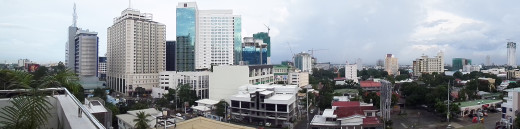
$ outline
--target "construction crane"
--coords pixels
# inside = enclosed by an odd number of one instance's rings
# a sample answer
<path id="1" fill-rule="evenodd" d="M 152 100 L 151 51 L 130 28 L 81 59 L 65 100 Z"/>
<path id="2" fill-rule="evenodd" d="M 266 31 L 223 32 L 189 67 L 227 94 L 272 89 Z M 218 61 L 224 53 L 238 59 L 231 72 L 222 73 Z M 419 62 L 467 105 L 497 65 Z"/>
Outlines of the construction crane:
<path id="1" fill-rule="evenodd" d="M 293 51 L 292 52 L 292 47 L 291 47 L 289 42 L 287 42 L 288 46 L 290 50 L 294 57 L 294 55 L 295 55 Z"/>
<path id="2" fill-rule="evenodd" d="M 268 30 L 267 34 L 268 33 L 269 36 L 270 28 L 268 25 L 264 24 L 264 25 Z"/>

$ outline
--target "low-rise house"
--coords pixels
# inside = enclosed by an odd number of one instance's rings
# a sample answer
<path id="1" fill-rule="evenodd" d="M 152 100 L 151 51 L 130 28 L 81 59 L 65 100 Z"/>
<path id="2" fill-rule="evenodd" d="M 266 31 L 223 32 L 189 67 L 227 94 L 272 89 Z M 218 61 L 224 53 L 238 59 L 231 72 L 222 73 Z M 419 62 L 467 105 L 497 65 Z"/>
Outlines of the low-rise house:
<path id="1" fill-rule="evenodd" d="M 379 91 L 381 88 L 381 82 L 369 81 L 360 81 L 360 85 L 363 90 L 368 91 Z"/>
<path id="2" fill-rule="evenodd" d="M 382 128 L 383 125 L 379 119 L 376 115 L 378 110 L 370 104 L 366 104 L 355 101 L 349 102 L 334 102 L 331 109 L 325 109 L 322 115 L 315 115 L 310 124 L 312 129 L 317 129 L 340 128 L 353 128 L 357 129 L 370 128 Z"/>

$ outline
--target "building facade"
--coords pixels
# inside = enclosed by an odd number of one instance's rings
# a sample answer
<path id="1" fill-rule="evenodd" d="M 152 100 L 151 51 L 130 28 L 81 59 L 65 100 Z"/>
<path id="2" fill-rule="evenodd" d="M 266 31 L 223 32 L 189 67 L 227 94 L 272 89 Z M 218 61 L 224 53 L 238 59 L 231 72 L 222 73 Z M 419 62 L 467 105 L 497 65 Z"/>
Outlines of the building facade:
<path id="1" fill-rule="evenodd" d="M 431 74 L 434 72 L 439 73 L 443 73 L 444 71 L 444 56 L 443 52 L 439 52 L 436 57 L 430 58 L 428 56 L 424 55 L 414 61 L 413 62 L 413 68 L 414 76 L 419 76 L 423 73 L 426 73 Z"/>
<path id="2" fill-rule="evenodd" d="M 175 59 L 176 54 L 175 52 L 176 46 L 176 41 L 166 41 L 166 71 L 175 71 L 175 66 L 176 62 L 175 64 L 176 58 Z"/>
<path id="3" fill-rule="evenodd" d="M 327 129 L 334 128 L 355 129 L 378 129 L 383 127 L 383 124 L 376 115 L 378 111 L 372 104 L 367 104 L 361 103 L 357 101 L 340 101 L 332 103 L 332 109 L 325 109 L 321 115 L 315 115 L 310 123 L 309 123 L 312 129 Z"/>
<path id="4" fill-rule="evenodd" d="M 274 82 L 273 65 L 260 65 L 238 66 L 234 66 L 225 65 L 221 66 L 214 66 L 212 74 L 210 76 L 209 99 L 214 100 L 226 100 L 229 104 L 229 96 L 236 94 L 236 90 L 237 88 L 246 84 L 258 85 L 261 84 L 273 84 Z"/>
<path id="5" fill-rule="evenodd" d="M 243 40 L 242 47 L 242 51 L 241 55 L 242 59 L 240 60 L 244 63 L 239 63 L 241 64 L 254 65 L 267 64 L 267 54 L 268 56 L 267 50 L 268 52 L 267 48 L 268 44 L 264 43 L 262 39 L 255 39 L 252 37 L 244 37 Z"/>
<path id="6" fill-rule="evenodd" d="M 388 72 L 389 75 L 399 75 L 399 71 L 398 69 L 399 67 L 398 62 L 398 58 L 394 57 L 394 55 L 392 54 L 387 54 L 385 58 L 384 69 L 384 70 Z"/>
<path id="7" fill-rule="evenodd" d="M 237 120 L 251 123 L 255 122 L 264 125 L 269 124 L 273 126 L 277 126 L 281 125 L 285 122 L 289 122 L 296 117 L 296 96 L 299 88 L 294 85 L 281 86 L 283 85 L 252 85 L 248 84 L 238 88 L 238 94 L 230 95 L 231 105 L 231 118 Z"/>
<path id="8" fill-rule="evenodd" d="M 271 45 L 269 33 L 263 32 L 258 32 L 260 33 L 253 34 L 253 38 L 255 39 L 259 39 L 263 41 L 263 43 L 267 44 L 266 49 L 267 47 L 266 54 L 267 52 L 266 64 L 271 64 Z"/>
<path id="9" fill-rule="evenodd" d="M 150 92 L 153 87 L 158 87 L 158 76 L 160 71 L 165 71 L 165 59 L 166 27 L 165 25 L 152 20 L 152 14 L 142 13 L 139 10 L 128 8 L 122 12 L 120 17 L 114 18 L 114 24 L 108 28 L 107 57 L 107 86 L 117 91 L 129 96 L 137 87 L 141 87 Z"/>
<path id="10" fill-rule="evenodd" d="M 471 65 L 471 61 L 472 63 L 471 59 L 459 58 L 453 58 L 452 61 L 452 67 L 453 69 L 451 70 L 456 71 L 458 71 L 464 69 L 465 66 L 467 65 Z"/>
<path id="11" fill-rule="evenodd" d="M 152 89 L 152 97 L 155 98 L 161 98 L 163 95 L 168 93 L 168 89 L 177 89 L 178 86 L 182 84 L 187 84 L 191 86 L 191 90 L 194 90 L 199 99 L 204 99 L 209 98 L 209 80 L 211 72 L 207 71 L 194 72 L 186 72 L 168 71 L 164 71 L 159 73 L 159 86 Z"/>
<path id="12" fill-rule="evenodd" d="M 508 42 L 507 45 L 507 60 L 508 58 L 507 62 L 508 60 L 507 64 L 508 66 L 512 66 L 516 68 L 516 43 L 512 42 Z"/>
<path id="13" fill-rule="evenodd" d="M 97 35 L 97 32 L 91 32 L 87 30 L 78 29 L 75 38 L 75 43 L 73 51 L 68 51 L 74 53 L 74 72 L 80 76 L 80 77 L 87 76 L 98 76 L 98 49 L 99 39 Z"/>
<path id="14" fill-rule="evenodd" d="M 106 78 L 107 61 L 107 57 L 99 57 L 98 60 L 98 76 L 101 80 L 105 80 Z"/>
<path id="15" fill-rule="evenodd" d="M 288 80 L 288 84 L 293 85 L 297 85 L 295 86 L 302 87 L 308 85 L 309 85 L 309 73 L 307 72 L 302 72 L 296 71 L 294 72 L 289 72 L 288 75 L 289 79 Z"/>
<path id="16" fill-rule="evenodd" d="M 295 67 L 303 72 L 310 72 L 308 73 L 312 74 L 312 58 L 310 54 L 304 52 L 296 54 L 293 58 L 293 60 Z"/>
<path id="17" fill-rule="evenodd" d="M 357 83 L 359 83 L 358 79 L 357 78 L 357 65 L 355 64 L 348 64 L 348 61 L 347 64 L 345 66 L 345 79 L 347 80 L 351 80 Z"/>
<path id="18" fill-rule="evenodd" d="M 275 83 L 280 84 L 287 84 L 288 82 L 288 78 L 289 78 L 288 76 L 289 72 L 294 71 L 289 67 L 291 66 L 283 65 L 274 65 L 273 67 L 273 71 L 274 75 Z"/>
<path id="19" fill-rule="evenodd" d="M 196 2 L 180 2 L 177 7 L 177 47 L 176 64 L 177 62 L 176 71 L 192 71 L 196 69 L 210 69 L 212 65 L 230 65 L 235 64 L 236 52 L 238 51 L 235 45 L 240 45 L 241 41 L 241 17 L 238 15 L 234 15 L 232 10 L 198 10 Z"/>

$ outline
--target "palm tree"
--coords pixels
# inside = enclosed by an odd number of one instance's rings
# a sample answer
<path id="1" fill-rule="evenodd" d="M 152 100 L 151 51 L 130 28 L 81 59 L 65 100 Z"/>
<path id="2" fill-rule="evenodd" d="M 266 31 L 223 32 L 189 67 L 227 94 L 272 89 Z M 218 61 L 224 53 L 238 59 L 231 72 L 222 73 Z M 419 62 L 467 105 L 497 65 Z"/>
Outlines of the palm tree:
<path id="1" fill-rule="evenodd" d="M 148 129 L 149 127 L 148 122 L 152 121 L 150 120 L 148 120 L 147 117 L 152 115 L 148 114 L 144 114 L 146 113 L 142 111 L 136 114 L 137 116 L 137 118 L 133 120 L 133 121 L 137 123 L 133 126 L 137 129 Z"/>
<path id="2" fill-rule="evenodd" d="M 32 75 L 28 73 L 21 71 L 11 71 L 4 74 L 11 79 L 5 80 L 1 80 L 6 82 L 3 84 L 9 84 L 3 89 L 25 89 L 25 91 L 21 92 L 14 97 L 12 97 L 10 102 L 12 105 L 1 108 L 0 113 L 0 118 L 4 119 L 0 124 L 2 124 L 2 128 L 14 128 L 31 129 L 35 129 L 47 123 L 48 117 L 46 117 L 50 115 L 49 111 L 52 107 L 46 96 L 50 94 L 43 91 L 39 90 L 40 86 L 35 84 Z"/>

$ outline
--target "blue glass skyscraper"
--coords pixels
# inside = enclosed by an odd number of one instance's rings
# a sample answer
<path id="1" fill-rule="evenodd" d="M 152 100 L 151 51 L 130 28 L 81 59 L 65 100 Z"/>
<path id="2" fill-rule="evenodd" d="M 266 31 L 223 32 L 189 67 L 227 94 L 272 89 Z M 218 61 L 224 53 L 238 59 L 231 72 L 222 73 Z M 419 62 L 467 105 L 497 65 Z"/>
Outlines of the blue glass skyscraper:
<path id="1" fill-rule="evenodd" d="M 196 28 L 197 12 L 197 8 L 196 3 L 192 2 L 185 3 L 179 3 L 176 10 L 176 37 L 177 41 L 176 46 L 175 70 L 180 71 L 193 71 L 195 68 L 195 54 Z"/>

